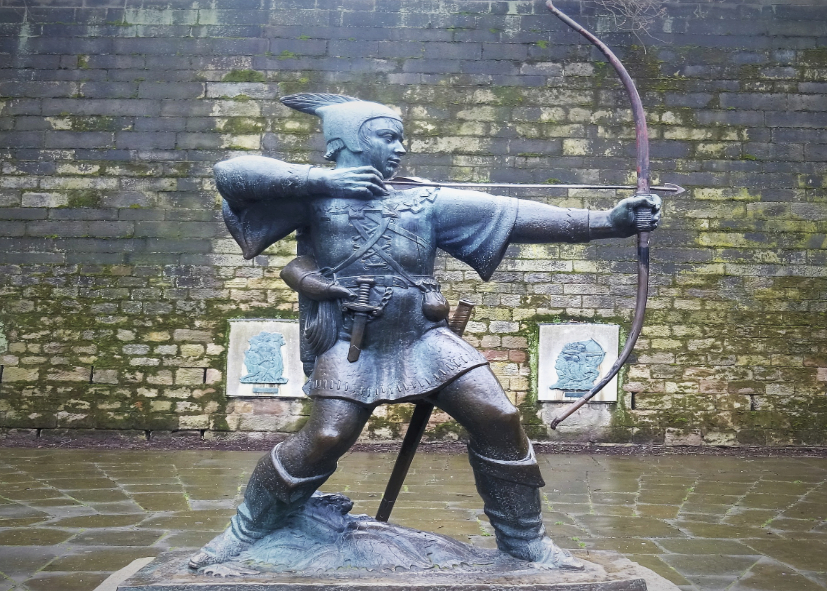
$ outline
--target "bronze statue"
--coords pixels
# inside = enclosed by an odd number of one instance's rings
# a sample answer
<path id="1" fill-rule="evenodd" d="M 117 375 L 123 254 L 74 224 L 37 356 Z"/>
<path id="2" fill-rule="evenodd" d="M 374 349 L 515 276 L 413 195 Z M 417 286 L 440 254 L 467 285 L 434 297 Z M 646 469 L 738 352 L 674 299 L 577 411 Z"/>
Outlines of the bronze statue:
<path id="1" fill-rule="evenodd" d="M 334 472 L 338 460 L 356 440 L 374 408 L 380 404 L 427 400 L 452 416 L 469 432 L 469 460 L 500 550 L 545 568 L 581 569 L 583 564 L 544 536 L 539 488 L 544 485 L 531 445 L 524 432 L 517 409 L 509 401 L 483 356 L 450 330 L 446 321 L 449 308 L 432 273 L 438 248 L 473 267 L 484 281 L 490 279 L 510 243 L 586 242 L 593 239 L 634 236 L 636 208 L 652 210 L 651 230 L 659 224 L 660 199 L 653 194 L 626 198 L 609 211 L 569 209 L 473 191 L 426 186 L 397 190 L 385 182 L 395 175 L 405 154 L 402 119 L 387 106 L 339 95 L 299 94 L 280 99 L 289 107 L 321 117 L 327 146 L 326 158 L 337 163 L 334 169 L 294 164 L 257 156 L 243 156 L 216 164 L 215 173 L 227 226 L 248 260 L 296 230 L 299 256 L 282 270 L 282 279 L 299 294 L 303 360 L 309 379 L 304 389 L 314 402 L 307 424 L 261 459 L 249 480 L 244 499 L 228 528 L 190 558 L 192 569 L 228 561 L 277 528 Z"/>

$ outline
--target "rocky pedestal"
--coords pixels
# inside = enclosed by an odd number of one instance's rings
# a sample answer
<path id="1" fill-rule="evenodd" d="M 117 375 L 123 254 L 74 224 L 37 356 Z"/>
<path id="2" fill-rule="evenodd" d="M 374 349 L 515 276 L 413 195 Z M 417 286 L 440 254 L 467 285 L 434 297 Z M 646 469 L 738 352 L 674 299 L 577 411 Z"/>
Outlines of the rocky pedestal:
<path id="1" fill-rule="evenodd" d="M 445 591 L 452 590 L 473 591 L 515 589 L 551 591 L 669 591 L 678 589 L 650 571 L 614 553 L 588 553 L 583 571 L 544 570 L 494 550 L 480 549 L 447 537 L 375 521 L 366 515 L 350 515 L 351 502 L 344 495 L 317 494 L 304 507 L 290 518 L 283 527 L 259 542 L 232 562 L 195 571 L 187 567 L 188 552 L 168 553 L 153 561 L 117 587 L 118 591 L 379 591 Z"/>

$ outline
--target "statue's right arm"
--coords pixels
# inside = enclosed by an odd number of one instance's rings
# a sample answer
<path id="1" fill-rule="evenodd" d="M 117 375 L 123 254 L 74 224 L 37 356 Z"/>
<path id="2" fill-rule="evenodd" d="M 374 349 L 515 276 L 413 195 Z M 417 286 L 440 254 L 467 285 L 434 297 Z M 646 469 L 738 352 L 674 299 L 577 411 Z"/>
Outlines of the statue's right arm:
<path id="1" fill-rule="evenodd" d="M 309 165 L 287 163 L 276 159 L 259 156 L 241 156 L 217 163 L 214 168 L 217 189 L 232 209 L 242 208 L 263 201 L 288 200 L 306 197 L 309 195 L 309 187 L 308 178 L 313 167 Z"/>
<path id="2" fill-rule="evenodd" d="M 284 238 L 308 222 L 307 179 L 311 166 L 286 163 L 275 159 L 258 156 L 243 156 L 218 163 L 214 168 L 217 189 L 224 199 L 223 216 L 230 233 L 240 246 L 244 257 L 250 259 L 259 254 L 272 244 Z"/>
<path id="3" fill-rule="evenodd" d="M 214 170 L 217 188 L 230 207 L 235 209 L 263 201 L 303 199 L 322 196 L 364 199 L 387 193 L 380 173 L 371 167 L 340 168 L 330 169 L 284 162 L 276 159 L 260 156 L 241 156 L 215 164 Z"/>
<path id="4" fill-rule="evenodd" d="M 276 159 L 259 156 L 241 156 L 215 164 L 214 168 L 216 187 L 224 199 L 223 214 L 228 230 L 240 246 L 246 260 L 256 256 L 269 246 L 308 223 L 309 201 L 315 197 L 337 197 L 363 199 L 386 192 L 379 173 L 372 167 L 343 168 L 329 169 L 285 162 Z"/>

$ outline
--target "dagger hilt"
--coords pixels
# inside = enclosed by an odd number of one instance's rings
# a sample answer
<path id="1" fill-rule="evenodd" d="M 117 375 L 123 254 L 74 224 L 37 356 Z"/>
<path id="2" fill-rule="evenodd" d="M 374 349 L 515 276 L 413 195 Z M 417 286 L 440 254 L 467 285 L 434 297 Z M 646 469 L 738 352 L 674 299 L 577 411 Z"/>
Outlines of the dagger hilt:
<path id="1" fill-rule="evenodd" d="M 375 312 L 380 308 L 370 304 L 370 294 L 372 286 L 375 284 L 375 278 L 368 276 L 360 276 L 356 278 L 356 283 L 358 287 L 356 302 L 346 302 L 342 304 L 343 309 L 349 310 L 355 313 L 362 313 L 366 314 Z"/>
<path id="2" fill-rule="evenodd" d="M 374 278 L 361 276 L 357 278 L 357 284 L 359 288 L 357 299 L 357 303 L 362 306 L 370 304 L 370 292 L 371 288 L 375 282 Z"/>

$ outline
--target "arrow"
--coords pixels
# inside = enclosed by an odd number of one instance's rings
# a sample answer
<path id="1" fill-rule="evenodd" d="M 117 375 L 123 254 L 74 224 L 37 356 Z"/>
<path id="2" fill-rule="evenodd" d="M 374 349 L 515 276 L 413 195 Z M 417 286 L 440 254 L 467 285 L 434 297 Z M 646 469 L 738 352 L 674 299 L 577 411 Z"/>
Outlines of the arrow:
<path id="1" fill-rule="evenodd" d="M 512 188 L 545 189 L 553 188 L 560 189 L 587 189 L 636 190 L 636 186 L 624 185 L 599 185 L 577 184 L 521 184 L 497 183 L 440 182 L 420 181 L 403 177 L 384 181 L 384 183 L 396 186 L 413 186 L 469 189 L 476 188 Z M 687 190 L 682 187 L 671 183 L 667 183 L 661 186 L 653 186 L 649 189 L 654 192 L 671 193 L 678 196 Z"/>

